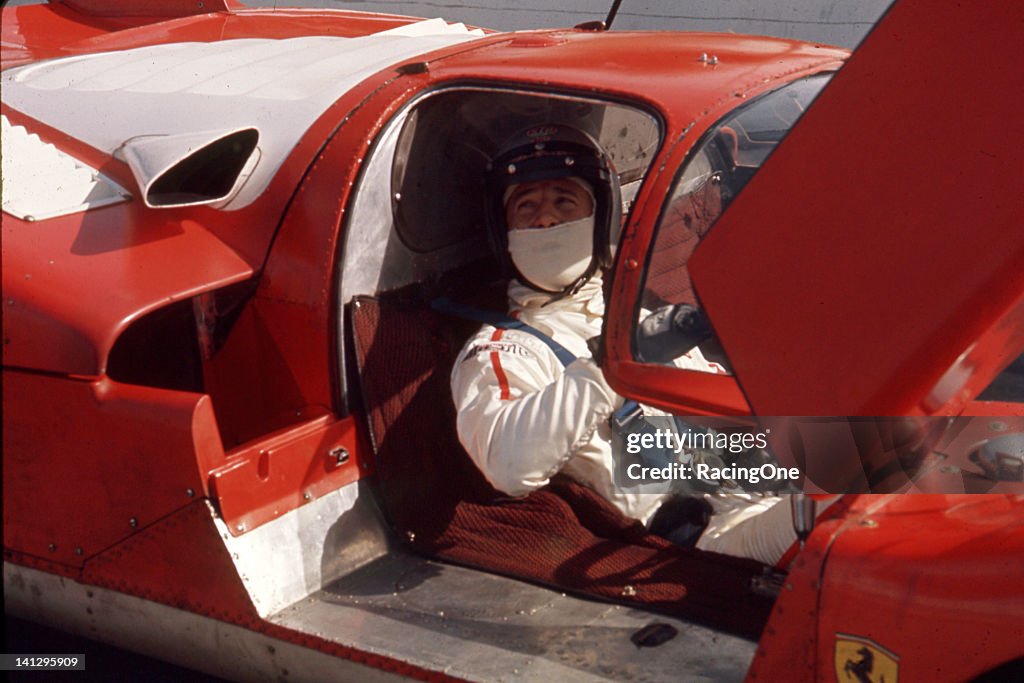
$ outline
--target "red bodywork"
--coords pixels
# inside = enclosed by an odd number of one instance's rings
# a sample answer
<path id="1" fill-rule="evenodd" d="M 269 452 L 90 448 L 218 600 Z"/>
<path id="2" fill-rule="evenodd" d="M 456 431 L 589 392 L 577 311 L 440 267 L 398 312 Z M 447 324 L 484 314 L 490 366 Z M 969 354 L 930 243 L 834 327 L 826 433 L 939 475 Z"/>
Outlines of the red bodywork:
<path id="1" fill-rule="evenodd" d="M 1024 84 L 1019 73 L 979 70 L 950 51 L 941 31 L 954 32 L 967 50 L 983 50 L 996 61 L 1010 59 L 1021 36 L 1019 9 L 1005 6 L 981 13 L 898 2 L 885 17 L 885 28 L 869 35 L 848 67 L 841 72 L 694 254 L 689 266 L 697 292 L 736 367 L 744 396 L 730 379 L 660 369 L 632 362 L 629 349 L 631 308 L 637 300 L 652 234 L 641 229 L 627 232 L 610 322 L 611 375 L 620 387 L 677 412 L 750 412 L 762 415 L 885 415 L 958 414 L 1020 350 L 1024 331 L 1024 230 L 1024 205 L 1020 200 L 1022 129 L 1006 123 L 1003 93 L 1019 91 Z M 652 223 L 662 207 L 651 204 L 634 214 L 633 225 Z"/>
<path id="2" fill-rule="evenodd" d="M 1019 91 L 973 60 L 1011 64 L 1021 18 L 971 10 L 1005 36 L 964 29 L 957 39 L 985 42 L 951 50 L 939 40 L 925 58 L 920 44 L 876 33 L 835 82 L 852 85 L 826 94 L 693 257 L 694 280 L 741 378 L 684 375 L 629 360 L 629 330 L 651 232 L 679 166 L 704 131 L 738 103 L 796 78 L 841 67 L 846 52 L 798 42 L 714 35 L 599 33 L 575 30 L 499 34 L 424 56 L 428 69 L 384 70 L 344 94 L 309 128 L 258 201 L 236 212 L 202 208 L 148 210 L 138 200 L 33 224 L 4 213 L 4 560 L 169 604 L 389 669 L 402 665 L 292 633 L 258 619 L 197 498 L 210 498 L 236 537 L 373 471 L 362 416 L 346 413 L 339 386 L 337 274 L 351 191 L 379 131 L 406 102 L 441 84 L 485 82 L 628 101 L 658 114 L 666 133 L 625 231 L 618 262 L 608 341 L 610 375 L 625 394 L 690 413 L 871 415 L 987 411 L 968 402 L 1024 345 L 1024 293 L 1019 161 L 1016 154 L 987 155 L 989 141 L 1000 151 L 1024 149 L 1020 128 L 990 89 Z M 1022 654 L 1020 568 L 1024 563 L 1024 508 L 1019 497 L 863 498 L 852 501 L 849 513 L 819 527 L 796 562 L 751 671 L 751 680 L 830 680 L 835 633 L 854 633 L 899 654 L 906 680 L 969 678 Z M 4 9 L 3 68 L 50 58 L 173 42 L 315 35 L 358 36 L 412 22 L 407 18 L 346 12 L 264 11 L 225 6 L 201 15 L 165 2 L 159 17 L 106 15 L 106 3 L 80 2 Z M 222 347 L 201 365 L 203 392 L 132 386 L 107 377 L 109 355 L 126 328 L 153 311 L 246 281 L 255 287 Z M 975 231 L 961 231 L 955 249 L 932 238 L 933 222 L 948 219 L 947 189 L 934 183 L 927 170 L 949 163 L 942 149 L 922 158 L 920 149 L 951 128 L 980 148 L 964 175 L 994 173 L 993 194 L 957 204 L 956 222 L 980 216 Z M 132 188 L 128 166 L 4 105 L 3 114 Z M 927 96 L 929 110 L 950 115 L 906 138 L 901 116 L 881 127 L 876 113 Z M 892 253 L 886 267 L 909 283 L 892 317 L 873 318 L 892 289 L 886 278 L 864 277 L 863 254 Z M 951 29 L 969 18 L 911 2 L 897 4 L 888 27 L 901 34 L 925 14 Z M 969 82 L 977 128 L 962 131 L 960 110 L 928 75 L 938 70 L 958 92 Z M 887 230 L 877 215 L 892 216 L 896 204 L 934 207 L 908 230 Z M 934 393 L 938 381 L 957 362 L 972 370 L 950 395 Z M 805 163 L 823 148 L 849 164 L 806 173 Z M 835 113 L 872 126 L 834 140 Z M 854 246 L 835 241 L 819 228 L 828 221 L 859 239 Z M 875 176 L 878 155 L 892 156 L 892 144 L 903 162 Z M 805 297 L 807 277 L 836 283 Z M 834 189 L 854 172 L 859 179 L 840 195 Z M 848 214 L 848 204 L 872 208 L 875 214 Z M 841 228 L 837 216 L 873 229 Z M 700 53 L 714 53 L 718 64 L 698 63 Z M 977 642 L 959 638 L 962 632 L 987 634 Z M 192 564 L 172 561 L 185 553 L 201 559 Z M 826 344 L 815 335 L 824 327 L 833 331 Z M 752 292 L 767 305 L 750 310 Z"/>

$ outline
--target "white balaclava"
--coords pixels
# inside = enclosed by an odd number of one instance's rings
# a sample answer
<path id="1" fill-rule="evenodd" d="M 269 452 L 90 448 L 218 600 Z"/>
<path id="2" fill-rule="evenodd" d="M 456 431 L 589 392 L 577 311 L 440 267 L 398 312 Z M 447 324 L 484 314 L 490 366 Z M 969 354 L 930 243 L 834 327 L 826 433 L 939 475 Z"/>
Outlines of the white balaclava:
<path id="1" fill-rule="evenodd" d="M 593 238 L 595 218 L 592 210 L 589 216 L 547 228 L 531 228 L 508 231 L 508 251 L 512 261 L 520 274 L 532 284 L 552 292 L 561 292 L 585 274 L 593 258 Z M 591 197 L 593 204 L 593 192 L 585 181 L 575 178 L 571 178 L 585 189 Z M 511 194 L 507 191 L 506 198 Z"/>

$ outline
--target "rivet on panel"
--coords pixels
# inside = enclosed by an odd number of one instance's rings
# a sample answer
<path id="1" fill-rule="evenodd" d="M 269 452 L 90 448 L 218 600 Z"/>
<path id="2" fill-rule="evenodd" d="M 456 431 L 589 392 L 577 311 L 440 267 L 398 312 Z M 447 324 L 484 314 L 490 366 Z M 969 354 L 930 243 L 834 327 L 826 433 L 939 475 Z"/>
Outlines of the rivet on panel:
<path id="1" fill-rule="evenodd" d="M 138 524 L 137 518 L 133 517 L 132 516 L 129 520 L 129 524 L 131 528 L 137 528 Z"/>

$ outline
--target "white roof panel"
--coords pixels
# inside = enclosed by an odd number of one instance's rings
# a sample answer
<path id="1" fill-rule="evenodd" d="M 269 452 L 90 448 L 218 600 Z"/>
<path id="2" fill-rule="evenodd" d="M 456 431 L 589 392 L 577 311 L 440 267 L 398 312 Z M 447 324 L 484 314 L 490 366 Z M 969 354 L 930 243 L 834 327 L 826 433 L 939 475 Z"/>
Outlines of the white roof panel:
<path id="1" fill-rule="evenodd" d="M 0 114 L 0 145 L 2 149 L 2 210 L 24 220 L 40 220 L 73 213 L 125 200 L 131 195 L 116 183 L 93 168 L 57 149 L 54 145 L 43 142 L 37 135 L 29 134 L 24 127 L 11 125 L 7 116 Z"/>
<path id="2" fill-rule="evenodd" d="M 260 132 L 260 160 L 249 179 L 223 208 L 238 209 L 252 202 L 263 190 L 309 126 L 337 99 L 371 74 L 422 53 L 477 38 L 483 33 L 434 19 L 358 38 L 319 36 L 285 39 L 245 39 L 203 43 L 177 43 L 51 60 L 8 70 L 2 74 L 2 97 L 6 104 L 111 155 L 132 137 L 179 135 L 201 130 L 255 128 Z"/>

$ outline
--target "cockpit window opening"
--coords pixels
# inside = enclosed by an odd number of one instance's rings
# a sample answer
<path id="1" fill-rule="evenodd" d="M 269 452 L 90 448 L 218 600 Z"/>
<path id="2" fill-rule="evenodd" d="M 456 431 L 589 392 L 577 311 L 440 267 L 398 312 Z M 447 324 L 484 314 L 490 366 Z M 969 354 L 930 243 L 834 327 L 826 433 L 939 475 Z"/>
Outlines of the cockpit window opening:
<path id="1" fill-rule="evenodd" d="M 447 90 L 425 98 L 410 111 L 397 140 L 391 180 L 391 194 L 396 233 L 404 245 L 417 253 L 427 253 L 457 243 L 483 236 L 483 180 L 488 162 L 504 141 L 523 128 L 544 123 L 561 123 L 584 130 L 596 138 L 610 154 L 628 200 L 634 196 L 660 144 L 661 130 L 656 118 L 643 110 L 623 104 L 556 94 L 476 88 Z"/>
<path id="2" fill-rule="evenodd" d="M 697 344 L 710 363 L 708 372 L 728 372 L 728 363 L 700 310 L 700 304 L 693 290 L 687 265 L 690 256 L 726 209 L 746 185 L 833 75 L 829 73 L 804 78 L 762 95 L 724 117 L 702 137 L 681 169 L 665 202 L 648 258 L 636 325 L 634 356 L 639 360 L 663 362 L 669 348 L 677 358 Z M 656 351 L 652 349 L 645 317 L 653 311 L 661 311 L 666 320 L 688 320 L 705 333 L 696 336 L 693 330 L 668 331 L 670 335 L 679 334 L 680 344 L 665 337 L 666 331 L 661 329 Z M 666 312 L 686 306 L 685 315 Z"/>

